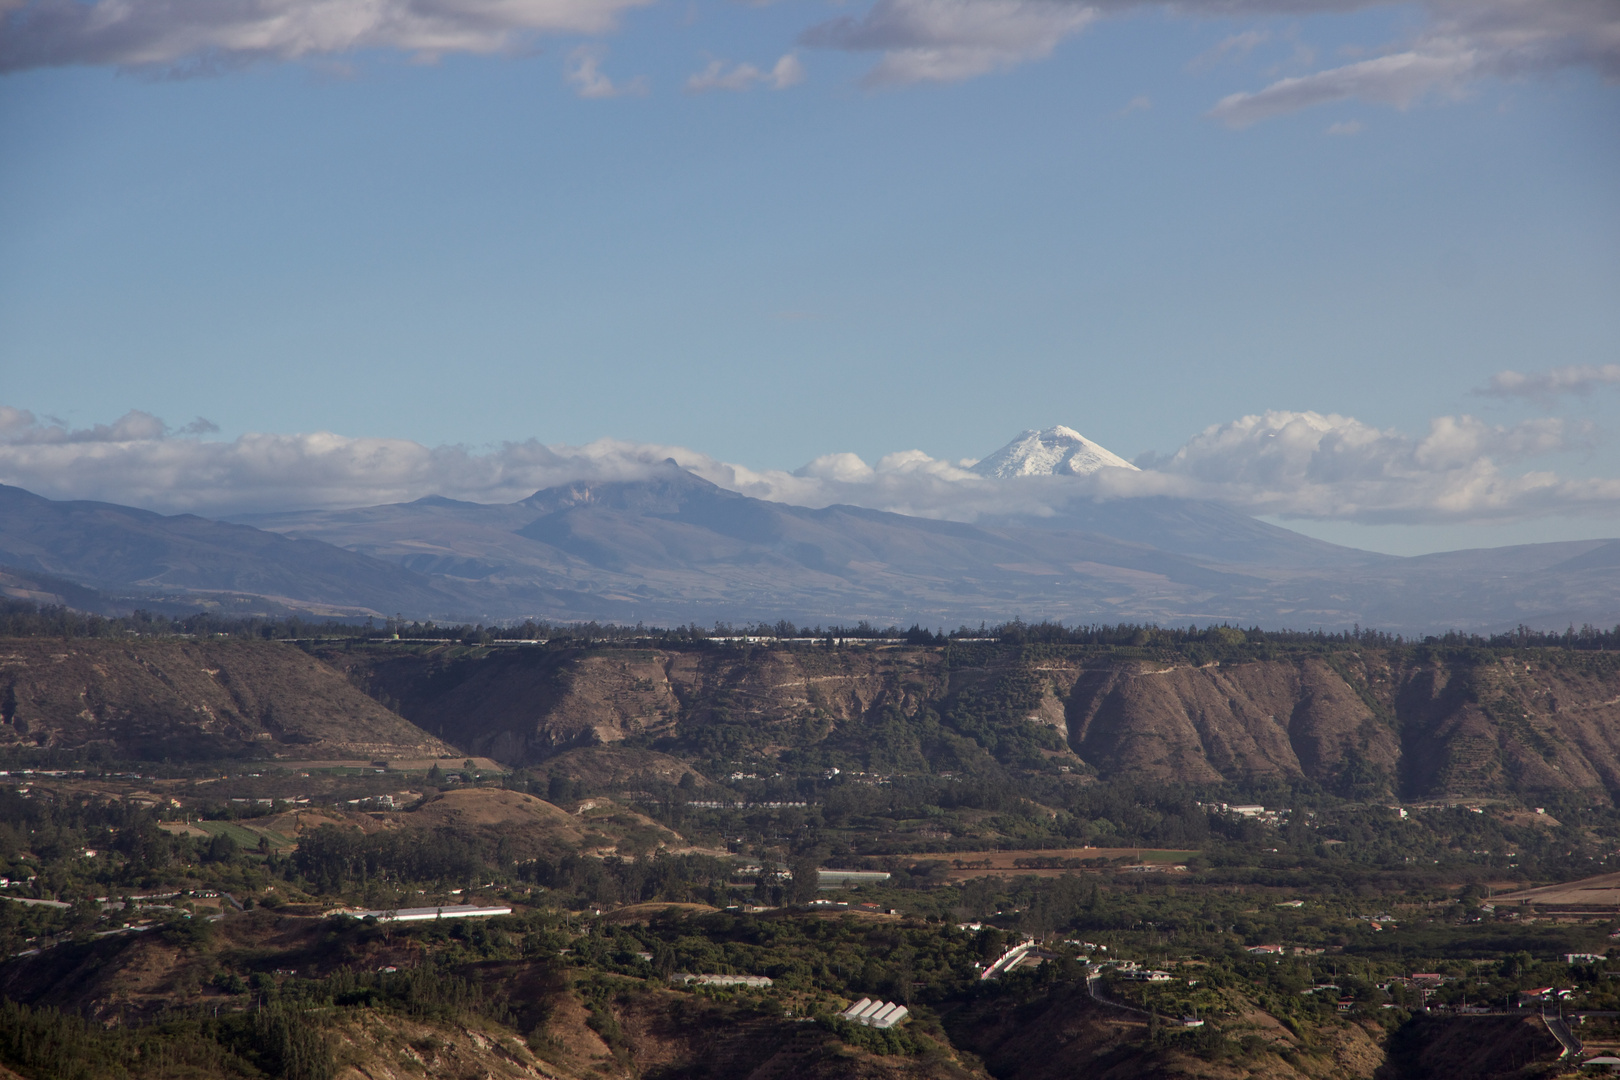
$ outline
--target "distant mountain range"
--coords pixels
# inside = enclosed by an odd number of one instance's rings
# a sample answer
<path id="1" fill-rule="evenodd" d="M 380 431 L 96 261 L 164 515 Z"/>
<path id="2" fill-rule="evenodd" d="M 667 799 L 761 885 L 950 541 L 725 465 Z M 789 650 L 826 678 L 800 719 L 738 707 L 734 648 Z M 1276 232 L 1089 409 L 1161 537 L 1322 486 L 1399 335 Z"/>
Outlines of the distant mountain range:
<path id="1" fill-rule="evenodd" d="M 446 611 L 458 598 L 436 590 L 431 580 L 396 564 L 370 558 L 319 541 L 295 539 L 247 526 L 187 515 L 167 516 L 109 503 L 49 500 L 15 487 L 0 485 L 0 590 L 8 595 L 61 602 L 84 610 L 125 610 L 136 605 L 162 610 L 194 610 L 200 605 L 229 612 L 342 614 L 423 607 Z"/>
<path id="2" fill-rule="evenodd" d="M 813 509 L 759 500 L 717 487 L 669 462 L 642 481 L 581 482 L 543 490 L 517 503 L 488 505 L 431 497 L 396 505 L 259 515 L 227 523 L 188 515 L 170 517 L 106 503 L 53 501 L 0 485 L 0 593 L 92 607 L 364 614 L 488 622 L 532 617 L 671 624 L 787 618 L 806 623 L 870 621 L 947 627 L 1020 617 L 1084 622 L 1234 623 L 1296 628 L 1374 626 L 1403 633 L 1620 623 L 1620 541 L 1580 541 L 1396 558 L 1345 548 L 1308 538 L 1209 502 L 1167 498 L 1096 500 L 1078 496 L 1050 518 L 1006 517 L 964 525 L 842 505 Z M 987 476 L 1024 476 L 1133 467 L 1069 428 L 1027 433 L 979 465 Z"/>

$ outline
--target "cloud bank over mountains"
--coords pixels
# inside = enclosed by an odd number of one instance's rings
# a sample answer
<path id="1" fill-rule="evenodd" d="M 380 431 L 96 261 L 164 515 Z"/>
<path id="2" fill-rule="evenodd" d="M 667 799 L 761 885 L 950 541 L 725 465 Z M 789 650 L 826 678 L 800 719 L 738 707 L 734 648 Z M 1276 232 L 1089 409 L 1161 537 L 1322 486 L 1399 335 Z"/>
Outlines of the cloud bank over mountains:
<path id="1" fill-rule="evenodd" d="M 581 480 L 640 480 L 669 458 L 722 487 L 759 498 L 814 508 L 839 503 L 962 522 L 1003 515 L 1050 516 L 1075 497 L 1130 498 L 1161 495 L 1212 499 L 1252 513 L 1324 520 L 1410 524 L 1515 521 L 1551 514 L 1620 514 L 1620 478 L 1570 478 L 1548 471 L 1519 471 L 1514 466 L 1539 455 L 1577 449 L 1591 438 L 1589 427 L 1552 416 L 1500 427 L 1466 415 L 1436 418 L 1418 438 L 1330 413 L 1274 411 L 1208 427 L 1168 456 L 1145 455 L 1132 467 L 1102 465 L 1086 475 L 985 475 L 972 460 L 945 461 L 918 450 L 896 451 L 871 464 L 852 453 L 829 453 L 792 472 L 752 469 L 682 447 L 603 439 L 579 447 L 515 441 L 482 451 L 462 446 L 429 447 L 406 439 L 352 438 L 330 433 L 244 435 L 228 441 L 206 439 L 213 426 L 201 419 L 176 430 L 148 413 L 132 411 L 113 423 L 76 430 L 15 408 L 0 407 L 0 480 L 57 499 L 100 499 L 164 511 L 224 515 L 284 509 L 376 505 L 436 495 L 476 502 L 513 502 L 543 488 Z"/>
<path id="2" fill-rule="evenodd" d="M 1548 472 L 1511 473 L 1502 467 L 1529 457 L 1580 448 L 1591 436 L 1588 426 L 1550 417 L 1499 427 L 1466 415 L 1434 418 L 1426 435 L 1416 438 L 1397 431 L 1378 429 L 1350 417 L 1304 412 L 1270 412 L 1207 428 L 1166 459 L 1141 462 L 1186 486 L 1176 493 L 1215 499 L 1254 513 L 1372 523 L 1421 523 L 1506 521 L 1553 513 L 1612 512 L 1620 507 L 1620 479 L 1570 479 Z"/>
<path id="3" fill-rule="evenodd" d="M 186 0 L 0 0 L 0 73 L 67 65 L 103 65 L 168 74 L 212 74 L 260 62 L 293 61 L 375 51 L 400 52 L 428 62 L 449 54 L 520 53 L 544 35 L 599 38 L 618 29 L 626 13 L 656 0 Z M 1429 98 L 1456 98 L 1483 79 L 1515 79 L 1586 68 L 1611 81 L 1620 79 L 1620 5 L 1599 0 L 1417 0 L 1424 18 L 1401 38 L 1368 49 L 1360 59 L 1281 77 L 1258 89 L 1232 93 L 1214 103 L 1209 115 L 1236 128 L 1327 102 L 1352 99 L 1404 108 Z M 1062 43 L 1107 18 L 1164 10 L 1177 17 L 1231 20 L 1330 15 L 1396 5 L 1390 0 L 1093 0 L 874 0 L 865 11 L 820 21 L 798 35 L 801 46 L 875 56 L 864 80 L 870 87 L 966 80 L 1045 58 Z M 804 77 L 798 59 L 785 57 L 774 69 L 712 67 L 688 80 L 688 89 L 741 89 L 753 85 L 790 86 Z M 1240 60 L 1270 35 L 1251 28 L 1234 35 L 1224 57 Z M 568 76 L 579 83 L 578 53 Z M 599 79 L 594 96 L 609 96 Z"/>

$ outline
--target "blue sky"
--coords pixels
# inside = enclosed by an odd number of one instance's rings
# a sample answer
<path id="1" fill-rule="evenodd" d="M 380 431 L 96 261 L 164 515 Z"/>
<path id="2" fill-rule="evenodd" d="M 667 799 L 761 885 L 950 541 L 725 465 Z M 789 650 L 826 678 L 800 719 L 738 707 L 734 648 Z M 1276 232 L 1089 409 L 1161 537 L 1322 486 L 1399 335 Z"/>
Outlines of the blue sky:
<path id="1" fill-rule="evenodd" d="M 1602 5 L 1436 0 L 1428 4 L 1072 4 L 1057 0 L 591 4 L 580 0 L 390 0 L 365 8 L 300 0 L 200 1 L 178 25 L 169 6 L 130 0 L 115 34 L 80 0 L 0 2 L 0 406 L 1 480 L 45 491 L 208 510 L 181 497 L 229 451 L 242 489 L 232 508 L 298 502 L 299 472 L 253 492 L 277 458 L 248 464 L 241 436 L 334 433 L 346 447 L 446 446 L 488 469 L 508 443 L 580 446 L 605 438 L 690 452 L 774 477 L 839 451 L 873 462 L 915 448 L 942 464 L 985 455 L 1025 428 L 1067 423 L 1121 454 L 1312 533 L 1391 551 L 1620 534 L 1620 138 L 1620 16 Z M 1356 476 L 1323 476 L 1321 460 L 1282 475 L 1243 455 L 1306 411 L 1330 418 L 1310 430 L 1363 447 Z M 398 486 L 368 484 L 351 461 L 348 488 L 311 490 L 307 501 L 372 501 Z M 950 508 L 890 492 L 867 502 L 951 516 Z M 397 19 L 357 30 L 331 12 L 390 9 Z M 135 409 L 169 426 L 96 434 Z M 475 497 L 431 469 L 411 482 Z M 154 454 L 175 465 L 143 488 L 116 470 L 152 477 Z M 794 498 L 787 480 L 759 492 Z"/>

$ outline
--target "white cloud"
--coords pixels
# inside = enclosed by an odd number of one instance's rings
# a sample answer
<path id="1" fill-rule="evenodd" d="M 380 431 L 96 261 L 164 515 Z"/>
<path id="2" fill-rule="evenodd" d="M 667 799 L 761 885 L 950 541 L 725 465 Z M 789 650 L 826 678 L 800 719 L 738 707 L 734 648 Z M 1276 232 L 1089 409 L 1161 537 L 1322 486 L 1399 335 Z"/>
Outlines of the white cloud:
<path id="1" fill-rule="evenodd" d="M 151 414 L 133 411 L 111 424 L 76 431 L 37 418 L 24 410 L 0 408 L 0 480 L 54 498 L 85 498 L 118 502 L 171 512 L 223 513 L 316 506 L 354 506 L 413 499 L 432 494 L 488 502 L 513 501 L 543 487 L 588 477 L 635 478 L 670 456 L 707 473 L 716 472 L 717 462 L 681 448 L 603 440 L 583 447 L 547 447 L 533 440 L 479 452 L 460 446 L 430 447 L 405 439 L 353 438 L 326 432 L 299 434 L 248 434 L 227 442 L 197 438 L 193 425 L 176 431 Z"/>
<path id="2" fill-rule="evenodd" d="M 1364 130 L 1364 125 L 1358 120 L 1336 122 L 1329 125 L 1325 130 L 1326 134 L 1345 137 L 1357 135 Z"/>
<path id="3" fill-rule="evenodd" d="M 1479 80 L 1546 74 L 1573 67 L 1592 67 L 1608 80 L 1620 79 L 1620 5 L 1609 3 L 1549 3 L 1544 0 L 1426 0 L 1429 24 L 1386 54 L 1310 74 L 1283 78 L 1257 91 L 1232 94 L 1218 101 L 1210 115 L 1236 128 L 1327 102 L 1354 99 L 1407 108 L 1427 97 L 1457 98 Z"/>
<path id="4" fill-rule="evenodd" d="M 842 503 L 932 518 L 971 521 L 987 515 L 1051 515 L 1078 494 L 1115 498 L 1167 495 L 1212 499 L 1253 513 L 1370 523 L 1426 523 L 1524 520 L 1546 514 L 1620 513 L 1620 479 L 1569 479 L 1544 471 L 1515 472 L 1505 467 L 1526 458 L 1581 446 L 1589 429 L 1555 417 L 1498 427 L 1468 416 L 1436 418 L 1421 438 L 1374 427 L 1349 417 L 1311 412 L 1268 412 L 1209 427 L 1169 456 L 1138 459 L 1143 471 L 1109 467 L 1089 476 L 985 477 L 916 449 L 890 453 L 871 464 L 848 452 L 822 455 L 794 472 L 752 469 L 682 447 L 604 439 L 583 446 L 545 445 L 535 440 L 480 450 L 459 446 L 429 447 L 404 439 L 351 438 L 330 433 L 245 435 L 229 442 L 199 438 L 195 425 L 175 430 L 148 413 L 132 412 L 112 423 L 75 431 L 20 410 L 0 407 L 0 480 L 54 498 L 100 499 L 165 511 L 224 514 L 283 509 L 372 505 L 438 495 L 480 502 L 515 502 L 539 489 L 582 479 L 638 479 L 669 458 L 718 485 L 758 498 L 814 507 Z"/>
<path id="5" fill-rule="evenodd" d="M 171 434 L 198 435 L 219 431 L 218 426 L 201 416 L 177 431 L 156 416 L 141 410 L 131 410 L 112 424 L 99 424 L 83 429 L 70 429 L 61 421 L 37 418 L 32 412 L 0 405 L 0 443 L 36 444 L 128 443 L 162 439 Z"/>
<path id="6" fill-rule="evenodd" d="M 617 84 L 599 68 L 606 52 L 598 46 L 585 45 L 577 47 L 570 53 L 565 71 L 565 79 L 574 86 L 579 97 L 590 99 L 605 99 L 626 96 L 639 96 L 647 93 L 647 83 L 644 77 L 638 77 L 625 84 Z"/>
<path id="7" fill-rule="evenodd" d="M 1548 399 L 1558 395 L 1572 395 L 1583 396 L 1602 386 L 1620 384 L 1620 364 L 1607 364 L 1602 366 L 1584 365 L 1565 366 L 1542 372 L 1523 373 L 1507 370 L 1493 375 L 1487 386 L 1474 392 L 1485 396 L 1508 397 L 1526 397 Z"/>
<path id="8" fill-rule="evenodd" d="M 1258 46 L 1267 42 L 1272 38 L 1270 32 L 1262 29 L 1252 29 L 1230 35 L 1197 57 L 1188 65 L 1190 70 L 1196 71 L 1209 69 L 1223 62 L 1243 59 Z"/>
<path id="9" fill-rule="evenodd" d="M 336 65 L 335 58 L 367 50 L 401 51 L 424 61 L 459 53 L 518 53 L 539 34 L 604 34 L 613 31 L 625 12 L 655 0 L 184 0 L 0 0 L 0 72 L 83 64 L 182 74 L 210 74 L 261 61 L 304 60 Z M 1426 99 L 1458 98 L 1484 79 L 1514 79 L 1585 67 L 1612 81 L 1620 79 L 1620 4 L 1609 0 L 1414 0 L 1424 17 L 1408 35 L 1381 49 L 1362 49 L 1353 63 L 1291 75 L 1218 100 L 1210 115 L 1236 128 L 1322 103 L 1353 99 L 1407 108 Z M 865 80 L 870 85 L 960 81 L 1047 57 L 1059 43 L 1104 17 L 1162 8 L 1183 18 L 1297 17 L 1396 5 L 1396 0 L 1025 0 L 874 0 L 864 12 L 820 23 L 800 35 L 805 45 L 878 55 Z M 690 79 L 692 89 L 784 88 L 803 80 L 803 66 L 790 52 L 767 71 L 748 64 L 712 67 Z M 1258 46 L 1293 35 L 1255 26 L 1234 32 L 1190 63 L 1194 70 L 1244 61 Z M 599 54 L 575 58 L 569 74 L 583 96 L 604 97 L 645 91 L 644 79 L 620 86 L 601 73 Z M 1296 41 L 1290 68 L 1315 64 L 1313 51 Z"/>
<path id="10" fill-rule="evenodd" d="M 877 0 L 862 17 L 842 17 L 811 28 L 800 37 L 807 46 L 882 54 L 877 64 L 865 77 L 868 85 L 958 81 L 1045 57 L 1065 38 L 1080 31 L 1100 17 L 1097 7 L 1046 0 Z"/>
<path id="11" fill-rule="evenodd" d="M 1140 95 L 1131 99 L 1120 111 L 1120 115 L 1127 115 L 1134 112 L 1150 110 L 1152 106 L 1152 101 L 1150 97 L 1145 95 Z"/>
<path id="12" fill-rule="evenodd" d="M 1377 54 L 1336 67 L 1281 78 L 1260 89 L 1231 94 L 1217 102 L 1210 115 L 1237 128 L 1327 102 L 1355 99 L 1407 108 L 1428 97 L 1457 98 L 1485 78 L 1511 79 L 1588 66 L 1608 80 L 1620 79 L 1620 4 L 1598 0 L 1417 0 L 1416 6 L 1428 17 L 1414 32 Z M 870 84 L 963 80 L 1047 56 L 1059 42 L 1103 17 L 1167 6 L 1175 15 L 1191 18 L 1298 16 L 1395 6 L 1395 0 L 1186 0 L 1165 5 L 1158 0 L 1093 0 L 1089 3 L 1055 0 L 875 0 L 863 15 L 842 17 L 810 28 L 800 39 L 808 46 L 882 54 L 865 79 Z M 1274 37 L 1270 30 L 1256 26 L 1230 35 L 1189 63 L 1194 71 L 1241 60 Z M 1315 50 L 1296 41 L 1289 67 L 1314 65 Z"/>
<path id="13" fill-rule="evenodd" d="M 819 456 L 793 473 L 795 477 L 842 483 L 858 483 L 870 481 L 875 475 L 875 470 L 856 454 L 844 452 Z"/>
<path id="14" fill-rule="evenodd" d="M 1550 512 L 1620 511 L 1620 479 L 1562 479 L 1550 472 L 1506 473 L 1498 462 L 1568 449 L 1579 444 L 1586 431 L 1554 418 L 1534 420 L 1509 427 L 1491 426 L 1469 416 L 1436 418 L 1426 436 L 1417 439 L 1339 415 L 1282 411 L 1250 416 L 1206 429 L 1167 459 L 1145 463 L 1166 476 L 1189 482 L 1181 493 L 1216 499 L 1252 512 L 1372 523 L 1513 520 Z"/>
<path id="15" fill-rule="evenodd" d="M 1411 52 L 1388 55 L 1304 76 L 1285 78 L 1260 91 L 1235 93 L 1218 101 L 1210 115 L 1235 127 L 1247 126 L 1258 121 L 1324 103 L 1354 98 L 1406 108 L 1431 91 L 1440 90 L 1455 94 L 1479 74 L 1477 55 L 1468 49 L 1461 52 L 1426 54 Z"/>
<path id="16" fill-rule="evenodd" d="M 802 83 L 806 77 L 804 66 L 795 53 L 787 53 L 778 59 L 771 72 L 771 81 L 773 89 L 781 90 Z"/>
<path id="17" fill-rule="evenodd" d="M 743 91 L 749 89 L 763 74 L 751 64 L 739 64 L 727 73 L 725 62 L 721 60 L 712 60 L 702 71 L 695 73 L 688 78 L 685 88 L 689 93 L 700 93 L 716 90 Z"/>
<path id="18" fill-rule="evenodd" d="M 491 54 L 512 50 L 534 35 L 551 33 L 600 34 L 613 30 L 622 12 L 652 0 L 260 0 L 94 0 L 5 0 L 0 6 L 0 71 L 80 64 L 204 73 L 263 60 L 285 61 L 374 49 L 402 51 L 426 60 L 453 53 Z"/>
<path id="19" fill-rule="evenodd" d="M 773 89 L 781 90 L 802 82 L 805 77 L 803 65 L 793 53 L 782 56 L 768 73 L 748 63 L 739 63 L 728 70 L 724 61 L 712 60 L 704 70 L 689 77 L 685 86 L 688 92 L 698 93 L 716 90 L 739 92 L 753 89 L 756 85 L 767 84 Z"/>

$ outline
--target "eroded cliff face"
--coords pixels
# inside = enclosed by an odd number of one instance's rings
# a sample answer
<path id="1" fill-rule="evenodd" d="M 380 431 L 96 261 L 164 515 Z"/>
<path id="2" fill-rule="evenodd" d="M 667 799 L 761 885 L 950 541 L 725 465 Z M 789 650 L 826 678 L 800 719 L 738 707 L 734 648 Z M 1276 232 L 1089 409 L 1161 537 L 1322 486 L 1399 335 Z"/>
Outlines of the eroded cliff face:
<path id="1" fill-rule="evenodd" d="M 365 650 L 329 657 L 363 687 L 424 728 L 465 750 L 516 764 L 538 763 L 572 748 L 641 739 L 702 756 L 745 745 L 756 756 L 823 746 L 868 750 L 942 718 L 947 725 L 970 712 L 979 729 L 961 723 L 956 730 L 984 742 L 984 731 L 1050 730 L 1099 775 L 1198 783 L 1266 777 L 1305 778 L 1339 789 L 1413 798 L 1569 789 L 1620 791 L 1620 659 L 1601 654 L 1347 650 L 1213 664 L 1123 658 L 1081 650 L 988 649 L 965 655 L 932 647 L 837 648 L 578 651 L 507 649 L 389 657 Z"/>
<path id="2" fill-rule="evenodd" d="M 362 653 L 333 653 L 327 659 L 347 671 L 357 684 L 425 729 L 471 751 L 511 763 L 533 763 L 581 746 L 739 726 L 766 737 L 767 749 L 782 749 L 826 736 L 840 724 L 857 723 L 888 704 L 911 714 L 944 687 L 940 655 L 930 650 L 844 650 L 831 653 L 773 649 L 704 651 L 617 650 L 558 652 L 513 648 L 471 657 L 454 649 L 426 656 L 379 657 Z"/>
<path id="3" fill-rule="evenodd" d="M 0 640 L 0 746 L 81 750 L 97 746 L 133 758 L 189 760 L 245 757 L 374 758 L 436 755 L 455 751 L 358 691 L 331 667 L 288 644 L 244 641 L 29 639 Z"/>
<path id="4" fill-rule="evenodd" d="M 1509 654 L 1368 650 L 1202 667 L 1137 662 L 1088 667 L 1077 677 L 1067 701 L 1070 745 L 1100 771 L 1172 780 L 1209 781 L 1268 776 L 1304 776 L 1330 786 L 1382 787 L 1408 798 L 1580 789 L 1620 792 L 1620 664 L 1608 655 L 1554 652 Z"/>
<path id="5" fill-rule="evenodd" d="M 664 650 L 450 649 L 331 649 L 317 657 L 283 644 L 231 641 L 22 641 L 0 643 L 0 744 L 71 748 L 100 744 L 136 757 L 389 757 L 458 751 L 531 765 L 577 748 L 639 742 L 688 758 L 767 756 L 822 747 L 894 768 L 956 767 L 976 739 L 1003 757 L 1008 735 L 1102 775 L 1201 783 L 1264 777 L 1305 777 L 1336 789 L 1420 798 L 1579 789 L 1620 793 L 1620 656 L 1554 651 L 1345 650 L 1207 665 L 1117 657 L 1078 649 L 952 651 L 924 647 Z M 955 734 L 950 764 L 924 743 L 941 724 Z"/>
<path id="6" fill-rule="evenodd" d="M 1070 742 L 1084 759 L 1106 773 L 1128 773 L 1157 779 L 1211 782 L 1246 777 L 1302 775 L 1321 782 L 1334 782 L 1354 754 L 1392 774 L 1400 756 L 1399 734 L 1391 724 L 1381 719 L 1344 679 L 1321 659 L 1308 658 L 1293 662 L 1268 661 L 1199 667 L 1148 663 L 1123 663 L 1081 671 L 1071 690 L 1067 717 Z"/>
<path id="7" fill-rule="evenodd" d="M 1422 792 L 1468 793 L 1513 790 L 1603 789 L 1620 793 L 1620 666 L 1607 654 L 1526 653 L 1501 656 L 1482 655 L 1471 663 L 1432 658 L 1401 664 L 1398 658 L 1385 659 L 1388 675 L 1379 692 L 1401 719 L 1405 734 L 1401 786 Z"/>

